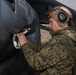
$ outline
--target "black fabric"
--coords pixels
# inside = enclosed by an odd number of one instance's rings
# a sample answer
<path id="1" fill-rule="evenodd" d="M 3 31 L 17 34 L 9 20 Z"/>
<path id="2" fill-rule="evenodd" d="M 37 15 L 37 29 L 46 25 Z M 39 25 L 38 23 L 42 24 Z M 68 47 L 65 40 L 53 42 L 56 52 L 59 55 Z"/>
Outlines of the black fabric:
<path id="1" fill-rule="evenodd" d="M 1 63 L 0 64 L 0 75 L 22 75 L 20 74 L 24 71 L 22 70 L 25 70 L 25 74 L 27 74 L 28 70 L 27 72 L 28 69 L 27 64 L 24 59 L 23 56 L 22 52 L 18 51 L 20 52 L 17 53 L 13 56 L 11 56 L 13 57 Z M 26 70 L 26 68 L 27 68 L 27 69 Z"/>
<path id="2" fill-rule="evenodd" d="M 21 23 L 26 19 L 22 20 L 24 19 L 20 20 L 22 22 L 18 23 L 20 21 L 17 21 L 17 23 L 13 21 L 16 20 L 17 20 L 17 18 L 19 17 L 15 18 L 16 16 L 16 15 L 13 14 L 14 11 L 11 10 L 9 4 L 5 1 L 7 0 L 0 0 L 0 17 L 1 15 L 0 20 L 0 75 L 37 75 L 39 72 L 31 68 L 26 61 L 21 50 L 16 50 L 13 45 L 13 33 L 14 29 L 16 33 L 17 30 L 17 32 L 22 31 L 20 30 L 24 27 L 24 24 L 23 27 L 21 27 L 23 25 Z M 33 24 L 34 26 L 36 26 L 36 31 L 32 34 L 29 35 L 31 36 L 27 36 L 28 41 L 29 39 L 34 41 L 34 42 L 38 44 L 39 42 L 40 44 L 40 30 L 39 21 L 37 17 L 34 17 L 33 18 L 33 15 L 29 15 L 32 16 L 32 18 L 33 22 L 32 24 L 30 24 L 31 27 L 32 25 Z M 20 17 L 19 15 L 20 13 L 21 12 L 16 12 L 18 13 L 17 17 L 18 16 Z M 12 2 L 12 0 L 9 0 L 9 2 Z M 23 23 L 27 25 L 28 25 L 28 23 L 26 24 L 27 23 Z M 13 15 L 14 15 L 14 17 L 10 17 Z M 38 14 L 33 14 L 35 15 L 34 16 L 36 15 Z M 29 8 L 29 12 L 30 12 L 30 10 Z M 28 7 L 31 8 L 30 6 Z M 18 10 L 20 11 L 19 8 Z M 15 23 L 17 24 L 14 25 Z M 10 14 L 9 12 L 10 10 Z M 20 26 L 20 24 L 22 25 Z M 34 28 L 33 26 L 32 28 Z M 28 3 L 27 4 L 28 6 Z M 12 15 L 11 13 L 12 12 Z"/>
<path id="3" fill-rule="evenodd" d="M 2 23 L 1 17 L 0 18 L 0 26 Z M 1 11 L 1 5 L 1 0 L 0 1 L 0 11 Z M 0 12 L 0 17 L 1 16 L 1 13 L 2 12 Z"/>
<path id="4" fill-rule="evenodd" d="M 20 51 L 17 53 L 13 56 L 11 56 L 13 57 L 1 63 L 0 64 L 0 75 L 37 75 L 38 72 L 39 74 L 39 72 L 31 68 L 28 64 L 24 58 L 22 51 Z"/>

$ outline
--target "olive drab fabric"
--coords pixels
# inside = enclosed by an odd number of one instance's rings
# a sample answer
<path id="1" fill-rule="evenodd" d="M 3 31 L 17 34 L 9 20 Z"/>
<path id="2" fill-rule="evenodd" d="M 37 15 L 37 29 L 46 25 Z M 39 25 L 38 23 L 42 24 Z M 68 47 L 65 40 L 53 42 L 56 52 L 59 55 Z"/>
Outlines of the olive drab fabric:
<path id="1" fill-rule="evenodd" d="M 72 68 L 74 64 L 73 65 L 74 61 L 74 53 L 73 51 L 75 47 L 76 39 L 76 31 L 75 33 L 74 29 L 68 28 L 67 29 L 56 31 L 58 32 L 53 32 L 53 38 L 49 40 L 46 44 L 40 46 L 39 44 L 38 48 L 34 43 L 30 41 L 26 44 L 25 43 L 22 47 L 22 50 L 24 54 L 24 56 L 27 61 L 30 65 L 32 67 L 37 70 L 40 70 L 40 75 L 71 75 L 72 73 Z"/>
<path id="2" fill-rule="evenodd" d="M 76 47 L 74 51 L 75 55 L 74 53 L 75 62 L 76 60 Z"/>

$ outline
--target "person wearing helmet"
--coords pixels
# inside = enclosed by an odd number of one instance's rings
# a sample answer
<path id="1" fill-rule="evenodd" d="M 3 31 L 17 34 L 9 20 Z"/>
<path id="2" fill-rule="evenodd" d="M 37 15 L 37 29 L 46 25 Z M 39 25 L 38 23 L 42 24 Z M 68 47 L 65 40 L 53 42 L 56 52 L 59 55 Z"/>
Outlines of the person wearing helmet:
<path id="1" fill-rule="evenodd" d="M 75 48 L 76 38 L 76 34 L 75 29 L 71 26 L 69 26 L 68 22 L 71 21 L 72 21 L 73 16 L 71 12 L 65 7 L 61 6 L 55 6 L 55 7 L 51 9 L 48 13 L 49 22 L 49 26 L 48 26 L 52 31 L 51 36 L 52 34 L 52 38 L 47 42 L 45 43 L 47 44 L 36 46 L 32 41 L 28 41 L 26 37 L 23 33 L 23 32 L 18 33 L 17 36 L 21 45 L 23 53 L 24 53 L 24 56 L 27 61 L 31 67 L 35 69 L 40 71 L 40 75 L 72 75 L 72 70 L 74 63 L 74 56 L 73 58 L 74 53 L 73 51 Z"/>

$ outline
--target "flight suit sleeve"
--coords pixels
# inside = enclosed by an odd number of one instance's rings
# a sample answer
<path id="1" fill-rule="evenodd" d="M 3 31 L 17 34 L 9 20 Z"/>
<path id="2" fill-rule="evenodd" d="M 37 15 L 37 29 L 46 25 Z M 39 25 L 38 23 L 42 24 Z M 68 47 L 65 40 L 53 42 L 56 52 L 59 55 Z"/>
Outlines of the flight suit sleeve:
<path id="1" fill-rule="evenodd" d="M 24 56 L 27 61 L 31 67 L 37 70 L 42 70 L 48 68 L 49 66 L 53 66 L 59 62 L 60 61 L 61 61 L 66 58 L 66 52 L 62 50 L 60 49 L 62 49 L 62 45 L 57 43 L 59 42 L 58 41 L 56 37 L 56 39 L 54 38 L 52 39 L 44 45 L 43 44 L 41 48 L 36 48 L 36 45 L 34 43 L 30 42 L 28 42 L 28 43 L 23 45 L 22 48 L 22 50 L 24 54 Z M 37 52 L 34 50 L 39 49 L 41 50 Z"/>

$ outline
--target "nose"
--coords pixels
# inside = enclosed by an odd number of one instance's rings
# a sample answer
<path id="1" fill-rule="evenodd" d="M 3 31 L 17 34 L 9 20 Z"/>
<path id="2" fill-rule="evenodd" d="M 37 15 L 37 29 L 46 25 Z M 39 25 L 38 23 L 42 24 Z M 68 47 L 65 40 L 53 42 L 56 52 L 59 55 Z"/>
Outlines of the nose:
<path id="1" fill-rule="evenodd" d="M 51 22 L 50 22 L 48 27 L 51 28 Z"/>

